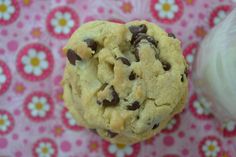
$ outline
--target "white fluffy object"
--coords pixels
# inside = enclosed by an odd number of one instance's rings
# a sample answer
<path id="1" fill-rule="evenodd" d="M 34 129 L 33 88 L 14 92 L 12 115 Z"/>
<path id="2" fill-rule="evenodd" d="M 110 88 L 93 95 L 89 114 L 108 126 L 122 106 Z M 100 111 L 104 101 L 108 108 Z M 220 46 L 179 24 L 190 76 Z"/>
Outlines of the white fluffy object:
<path id="1" fill-rule="evenodd" d="M 195 86 L 198 94 L 202 96 L 201 100 L 214 111 L 212 112 L 219 120 L 223 122 L 230 119 L 236 121 L 236 9 L 234 9 L 222 22 L 212 29 L 202 42 L 196 57 L 195 58 L 193 77 Z"/>

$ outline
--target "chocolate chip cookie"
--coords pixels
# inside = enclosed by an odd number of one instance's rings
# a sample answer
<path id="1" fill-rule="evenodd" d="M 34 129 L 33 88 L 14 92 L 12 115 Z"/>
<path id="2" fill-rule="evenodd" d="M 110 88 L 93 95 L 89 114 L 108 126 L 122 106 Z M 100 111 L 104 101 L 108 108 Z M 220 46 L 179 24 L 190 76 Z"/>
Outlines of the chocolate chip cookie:
<path id="1" fill-rule="evenodd" d="M 181 52 L 180 41 L 176 38 L 174 34 L 168 34 L 156 25 L 145 21 L 135 21 L 124 24 L 120 24 L 104 21 L 94 21 L 83 25 L 76 31 L 73 34 L 64 48 L 67 58 L 63 81 L 65 105 L 69 110 L 79 125 L 92 129 L 105 139 L 113 143 L 130 144 L 152 137 L 165 127 L 167 123 L 172 117 L 183 109 L 188 90 L 187 65 Z"/>

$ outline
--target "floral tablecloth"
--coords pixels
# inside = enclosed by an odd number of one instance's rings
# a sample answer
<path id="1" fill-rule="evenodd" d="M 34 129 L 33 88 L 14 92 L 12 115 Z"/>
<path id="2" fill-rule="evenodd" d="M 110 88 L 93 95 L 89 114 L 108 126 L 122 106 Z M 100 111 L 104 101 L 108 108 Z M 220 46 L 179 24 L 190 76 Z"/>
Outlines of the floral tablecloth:
<path id="1" fill-rule="evenodd" d="M 77 125 L 71 115 L 64 107 L 62 96 L 63 91 L 60 85 L 66 58 L 62 52 L 62 48 L 73 31 L 83 23 L 97 19 L 104 19 L 121 23 L 138 19 L 144 19 L 158 24 L 169 32 L 173 32 L 182 42 L 183 52 L 190 66 L 197 52 L 198 44 L 212 27 L 220 22 L 236 4 L 236 0 L 0 0 L 0 156 L 15 157 L 109 157 L 180 157 L 236 157 L 236 124 L 231 121 L 221 126 L 217 123 L 213 115 L 198 100 L 191 82 L 190 87 L 189 99 L 186 108 L 183 113 L 174 117 L 162 133 L 144 142 L 128 146 L 111 144 L 102 140 L 95 134 Z"/>

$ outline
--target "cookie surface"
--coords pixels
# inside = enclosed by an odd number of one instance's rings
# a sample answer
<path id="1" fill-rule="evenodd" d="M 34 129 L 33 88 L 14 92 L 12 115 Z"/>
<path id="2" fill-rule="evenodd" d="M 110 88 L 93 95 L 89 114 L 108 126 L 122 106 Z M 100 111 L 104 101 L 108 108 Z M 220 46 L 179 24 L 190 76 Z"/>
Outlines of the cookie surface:
<path id="1" fill-rule="evenodd" d="M 64 98 L 66 106 L 72 114 L 78 124 L 91 129 L 95 129 L 100 136 L 114 143 L 127 144 L 135 143 L 148 138 L 156 134 L 165 127 L 167 123 L 174 115 L 182 110 L 187 96 L 188 83 L 186 70 L 187 66 L 181 52 L 180 43 L 173 34 L 168 34 L 156 25 L 145 21 L 135 21 L 124 24 L 120 24 L 103 21 L 95 21 L 83 25 L 73 34 L 64 48 L 67 56 L 67 62 L 63 78 Z"/>

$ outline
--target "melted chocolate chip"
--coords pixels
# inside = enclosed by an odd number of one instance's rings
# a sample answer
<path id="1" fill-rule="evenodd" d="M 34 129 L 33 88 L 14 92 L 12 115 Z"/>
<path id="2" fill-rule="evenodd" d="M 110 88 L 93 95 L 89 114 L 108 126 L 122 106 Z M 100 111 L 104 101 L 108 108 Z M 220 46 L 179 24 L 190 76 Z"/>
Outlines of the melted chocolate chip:
<path id="1" fill-rule="evenodd" d="M 97 42 L 92 39 L 88 38 L 89 39 L 85 39 L 84 42 L 86 42 L 89 48 L 90 48 L 94 51 L 96 51 L 97 47 Z"/>
<path id="2" fill-rule="evenodd" d="M 184 74 L 181 74 L 181 82 L 184 82 Z"/>
<path id="3" fill-rule="evenodd" d="M 136 78 L 136 74 L 132 71 L 129 76 L 129 80 L 134 80 Z"/>
<path id="4" fill-rule="evenodd" d="M 114 132 L 113 132 L 109 130 L 107 130 L 108 136 L 111 138 L 113 138 L 119 134 Z"/>
<path id="5" fill-rule="evenodd" d="M 127 106 L 127 109 L 130 110 L 135 110 L 141 107 L 140 106 L 140 105 L 138 101 L 134 101 L 131 105 L 132 106 Z"/>
<path id="6" fill-rule="evenodd" d="M 169 71 L 171 69 L 171 65 L 166 61 L 162 61 L 161 63 L 162 63 L 163 68 L 165 71 Z"/>
<path id="7" fill-rule="evenodd" d="M 131 65 L 130 62 L 127 58 L 123 57 L 118 57 L 117 60 L 121 60 L 123 64 L 125 64 L 129 66 Z"/>
<path id="8" fill-rule="evenodd" d="M 132 34 L 145 33 L 147 32 L 147 26 L 144 24 L 140 24 L 142 25 L 134 26 L 130 26 L 129 29 Z"/>
<path id="9" fill-rule="evenodd" d="M 159 126 L 159 122 L 158 124 L 154 124 L 153 129 L 152 127 L 153 130 L 157 128 Z"/>
<path id="10" fill-rule="evenodd" d="M 172 33 L 168 33 L 168 37 L 176 38 L 176 36 Z"/>
<path id="11" fill-rule="evenodd" d="M 118 93 L 116 92 L 113 86 L 111 86 L 110 89 L 112 92 L 111 91 L 112 99 L 111 101 L 110 101 L 106 99 L 102 101 L 102 104 L 105 106 L 114 106 L 118 104 L 120 100 Z"/>
<path id="12" fill-rule="evenodd" d="M 71 49 L 68 49 L 67 53 L 67 57 L 70 63 L 70 64 L 75 65 L 76 64 L 76 60 L 81 60 L 81 57 L 75 53 L 75 51 Z"/>
<path id="13" fill-rule="evenodd" d="M 135 26 L 130 26 L 129 29 L 132 34 L 133 34 L 131 40 L 131 44 L 133 44 L 137 37 L 137 34 L 142 33 L 144 33 L 144 35 L 147 31 L 147 29 L 146 25 L 142 24 L 143 25 Z"/>
<path id="14" fill-rule="evenodd" d="M 137 62 L 141 61 L 140 60 L 138 47 L 137 49 L 136 47 L 134 51 L 134 55 L 135 57 Z"/>
<path id="15" fill-rule="evenodd" d="M 141 33 L 137 34 L 134 38 L 133 45 L 136 47 L 140 41 L 144 39 L 151 43 L 152 44 L 156 47 L 157 47 L 158 42 L 152 37 L 148 35 L 143 33 Z"/>
<path id="16" fill-rule="evenodd" d="M 188 68 L 186 67 L 184 71 L 184 73 L 186 76 L 187 78 L 188 76 Z"/>

